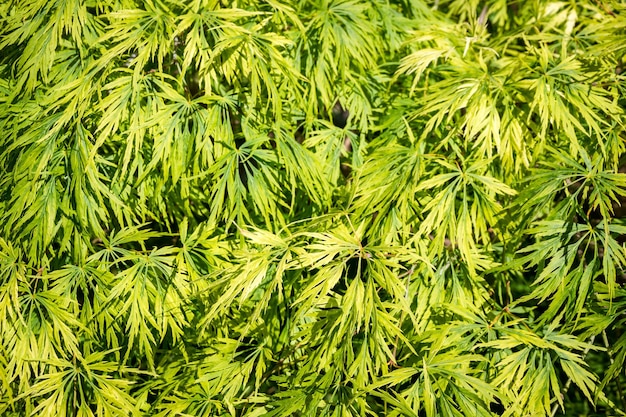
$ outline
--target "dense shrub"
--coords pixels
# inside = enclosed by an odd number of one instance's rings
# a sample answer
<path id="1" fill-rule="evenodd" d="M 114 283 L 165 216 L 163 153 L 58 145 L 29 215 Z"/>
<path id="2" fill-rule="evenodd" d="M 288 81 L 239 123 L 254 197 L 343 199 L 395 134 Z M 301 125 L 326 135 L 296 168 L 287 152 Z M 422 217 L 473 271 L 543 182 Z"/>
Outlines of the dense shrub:
<path id="1" fill-rule="evenodd" d="M 4 416 L 485 416 L 624 415 L 626 340 L 626 193 L 624 56 L 626 52 L 626 5 L 623 1 L 413 0 L 10 0 L 0 3 L 0 410 Z"/>

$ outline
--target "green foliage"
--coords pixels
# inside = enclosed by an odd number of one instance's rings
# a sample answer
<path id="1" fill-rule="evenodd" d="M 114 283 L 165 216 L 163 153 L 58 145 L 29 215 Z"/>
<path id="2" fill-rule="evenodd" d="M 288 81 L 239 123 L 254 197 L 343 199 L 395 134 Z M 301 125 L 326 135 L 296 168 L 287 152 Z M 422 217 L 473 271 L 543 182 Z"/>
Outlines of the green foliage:
<path id="1" fill-rule="evenodd" d="M 237 0 L 11 0 L 0 3 L 0 414 L 8 416 L 485 416 L 626 415 L 626 210 L 625 103 L 626 3 L 618 0 L 551 1 L 457 0 Z"/>

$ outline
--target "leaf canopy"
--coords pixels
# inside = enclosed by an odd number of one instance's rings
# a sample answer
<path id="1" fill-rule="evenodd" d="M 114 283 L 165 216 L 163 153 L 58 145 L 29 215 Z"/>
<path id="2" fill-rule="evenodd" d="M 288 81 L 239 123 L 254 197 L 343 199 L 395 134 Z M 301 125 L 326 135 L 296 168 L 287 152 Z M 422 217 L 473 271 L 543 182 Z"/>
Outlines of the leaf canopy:
<path id="1" fill-rule="evenodd" d="M 10 416 L 488 416 L 625 415 L 626 307 L 626 217 L 625 99 L 626 4 L 619 0 L 548 1 L 460 0 L 191 0 L 9 0 L 0 3 L 0 414 Z"/>

